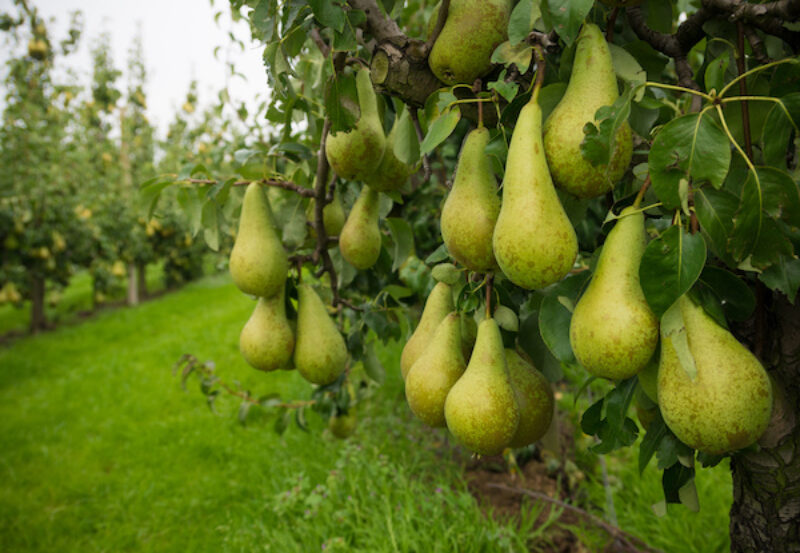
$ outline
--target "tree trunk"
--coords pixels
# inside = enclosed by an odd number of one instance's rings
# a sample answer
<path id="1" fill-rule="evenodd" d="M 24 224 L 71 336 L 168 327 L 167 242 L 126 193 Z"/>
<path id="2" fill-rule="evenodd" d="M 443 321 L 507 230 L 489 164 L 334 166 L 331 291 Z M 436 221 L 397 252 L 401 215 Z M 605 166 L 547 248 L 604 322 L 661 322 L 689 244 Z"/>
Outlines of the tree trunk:
<path id="1" fill-rule="evenodd" d="M 31 314 L 30 329 L 31 333 L 36 333 L 41 330 L 45 329 L 46 325 L 45 302 L 45 282 L 44 278 L 35 275 L 31 280 L 31 289 L 30 293 L 31 305 Z"/>
<path id="2" fill-rule="evenodd" d="M 759 440 L 760 450 L 733 456 L 731 462 L 733 475 L 734 499 L 730 514 L 731 552 L 739 553 L 762 552 L 779 553 L 800 553 L 800 430 L 799 421 L 800 379 L 798 374 L 800 365 L 800 310 L 790 305 L 782 295 L 771 311 L 769 325 L 771 337 L 765 351 L 775 353 L 767 357 L 774 369 L 770 371 L 776 393 L 772 420 L 766 434 Z"/>
<path id="3" fill-rule="evenodd" d="M 142 300 L 146 298 L 148 294 L 147 286 L 146 273 L 146 264 L 140 264 L 136 266 L 136 277 L 139 296 L 140 300 Z"/>
<path id="4" fill-rule="evenodd" d="M 130 306 L 136 306 L 139 302 L 138 281 L 137 266 L 133 263 L 128 263 L 128 276 L 127 299 L 127 304 Z"/>

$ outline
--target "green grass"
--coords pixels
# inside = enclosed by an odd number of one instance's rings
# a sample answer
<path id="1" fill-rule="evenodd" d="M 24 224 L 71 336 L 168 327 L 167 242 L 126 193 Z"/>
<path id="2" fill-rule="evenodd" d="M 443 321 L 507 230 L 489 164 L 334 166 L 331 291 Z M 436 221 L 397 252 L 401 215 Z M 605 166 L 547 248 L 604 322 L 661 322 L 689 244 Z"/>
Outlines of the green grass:
<path id="1" fill-rule="evenodd" d="M 235 422 L 237 405 L 230 397 L 217 400 L 218 416 L 211 413 L 193 381 L 185 393 L 169 369 L 184 352 L 215 361 L 218 374 L 260 394 L 276 392 L 287 398 L 307 398 L 311 388 L 295 372 L 261 373 L 248 368 L 238 353 L 238 334 L 254 303 L 236 290 L 225 276 L 215 276 L 135 308 L 104 311 L 88 321 L 18 341 L 0 353 L 0 552 L 174 551 L 178 552 L 437 551 L 522 551 L 544 547 L 546 528 L 533 528 L 542 506 L 528 502 L 520 522 L 500 522 L 485 516 L 467 490 L 460 467 L 442 444 L 443 430 L 428 430 L 412 419 L 402 397 L 398 344 L 378 351 L 387 369 L 388 381 L 359 412 L 360 425 L 351 441 L 333 440 L 317 416 L 309 413 L 310 433 L 292 426 L 281 437 L 273 432 L 268 416 L 255 413 L 246 427 Z M 668 519 L 657 519 L 648 508 L 660 498 L 654 470 L 643 485 L 635 471 L 635 459 L 611 466 L 617 497 L 617 513 L 622 527 L 669 551 L 682 551 L 688 540 L 726 534 L 727 516 L 718 504 L 707 501 L 701 488 L 702 517 L 676 508 Z M 588 491 L 602 506 L 596 483 Z"/>

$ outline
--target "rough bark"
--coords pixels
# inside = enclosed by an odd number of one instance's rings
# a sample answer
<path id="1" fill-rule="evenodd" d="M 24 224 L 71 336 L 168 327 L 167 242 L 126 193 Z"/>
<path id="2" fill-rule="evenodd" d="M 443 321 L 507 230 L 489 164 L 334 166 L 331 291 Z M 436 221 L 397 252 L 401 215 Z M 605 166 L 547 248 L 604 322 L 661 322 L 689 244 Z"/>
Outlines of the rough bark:
<path id="1" fill-rule="evenodd" d="M 800 374 L 800 311 L 781 296 L 769 310 L 769 327 L 771 331 L 765 347 L 767 365 L 775 365 L 770 373 L 774 380 L 776 399 L 772 422 L 759 442 L 760 450 L 733 456 L 731 462 L 733 476 L 734 500 L 730 514 L 731 551 L 738 553 L 764 552 L 779 553 L 800 553 L 800 427 L 797 423 L 800 418 Z"/>
<path id="2" fill-rule="evenodd" d="M 38 276 L 32 276 L 31 281 L 30 299 L 31 301 L 31 314 L 30 329 L 31 333 L 35 333 L 46 328 L 45 299 L 45 280 Z"/>
<path id="3" fill-rule="evenodd" d="M 139 299 L 137 273 L 137 266 L 133 263 L 128 263 L 127 304 L 130 306 L 138 305 Z"/>

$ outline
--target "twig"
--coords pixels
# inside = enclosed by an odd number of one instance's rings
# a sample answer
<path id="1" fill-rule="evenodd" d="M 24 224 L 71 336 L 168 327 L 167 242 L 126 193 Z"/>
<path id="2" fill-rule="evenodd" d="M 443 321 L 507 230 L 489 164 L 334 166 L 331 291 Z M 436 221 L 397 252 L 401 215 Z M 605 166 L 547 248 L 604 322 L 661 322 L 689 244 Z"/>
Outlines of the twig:
<path id="1" fill-rule="evenodd" d="M 745 24 L 744 31 L 753 52 L 753 54 L 758 63 L 763 65 L 769 63 L 771 60 L 767 54 L 763 39 L 758 34 L 751 26 Z"/>
<path id="2" fill-rule="evenodd" d="M 312 27 L 310 35 L 312 39 L 319 49 L 322 54 L 323 58 L 327 58 L 330 53 L 330 47 L 325 41 L 322 37 L 317 27 Z"/>
<path id="3" fill-rule="evenodd" d="M 585 510 L 540 492 L 521 488 L 507 486 L 502 484 L 489 483 L 487 486 L 505 491 L 529 496 L 544 501 L 551 503 L 588 519 L 595 524 L 603 529 L 613 538 L 619 541 L 631 551 L 636 552 L 643 551 L 658 552 L 659 550 L 652 548 L 638 538 L 617 527 L 610 524 L 593 514 Z"/>
<path id="4" fill-rule="evenodd" d="M 424 137 L 416 108 L 411 106 L 407 106 L 411 118 L 414 126 L 418 141 L 422 143 Z M 427 154 L 422 155 L 423 175 L 420 185 L 427 183 L 430 179 L 432 171 L 430 160 Z"/>
<path id="5" fill-rule="evenodd" d="M 322 265 L 320 271 L 328 273 L 334 306 L 339 303 L 338 280 L 336 271 L 328 251 L 329 238 L 324 225 L 324 209 L 326 198 L 326 186 L 328 178 L 329 166 L 325 152 L 326 141 L 331 125 L 330 119 L 326 117 L 323 127 L 317 159 L 316 182 L 314 192 L 315 203 L 314 226 L 316 232 L 317 244 L 313 255 L 315 262 L 321 261 Z"/>
<path id="6" fill-rule="evenodd" d="M 619 13 L 620 7 L 614 7 L 609 16 L 607 21 L 606 36 L 606 41 L 610 43 L 613 42 L 614 32 L 614 27 Z"/>
<path id="7" fill-rule="evenodd" d="M 428 53 L 432 49 L 433 45 L 441 32 L 446 22 L 449 10 L 450 0 L 442 0 L 438 13 L 436 24 L 431 34 L 428 38 L 425 44 L 426 50 Z"/>

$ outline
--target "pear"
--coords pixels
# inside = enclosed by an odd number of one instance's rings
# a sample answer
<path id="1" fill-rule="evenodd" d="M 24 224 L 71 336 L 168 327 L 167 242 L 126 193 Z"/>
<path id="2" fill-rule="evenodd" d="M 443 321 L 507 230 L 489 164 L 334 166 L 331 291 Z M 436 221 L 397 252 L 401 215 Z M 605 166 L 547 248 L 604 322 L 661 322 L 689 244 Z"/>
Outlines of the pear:
<path id="1" fill-rule="evenodd" d="M 632 155 L 632 131 L 626 120 L 617 132 L 614 149 L 609 165 L 594 166 L 583 157 L 580 148 L 585 136 L 583 129 L 587 123 L 595 121 L 595 113 L 601 107 L 613 104 L 619 96 L 611 55 L 603 34 L 596 25 L 585 23 L 579 35 L 570 80 L 563 97 L 547 119 L 544 128 L 544 146 L 552 177 L 558 187 L 580 198 L 591 198 L 607 193 L 622 176 L 630 163 Z"/>
<path id="2" fill-rule="evenodd" d="M 661 357 L 658 372 L 658 400 L 664 421 L 678 438 L 691 447 L 710 454 L 722 454 L 746 447 L 754 443 L 766 429 L 771 415 L 773 397 L 770 380 L 760 361 L 730 333 L 719 325 L 697 305 L 684 295 L 664 315 L 662 327 Z M 667 330 L 666 320 L 682 317 L 683 325 L 680 331 Z"/>
<path id="3" fill-rule="evenodd" d="M 544 436 L 551 424 L 554 410 L 554 396 L 549 382 L 535 367 L 524 359 L 513 349 L 505 349 L 505 356 L 511 383 L 519 411 L 519 421 L 516 432 L 509 446 L 515 448 L 524 447 L 539 440 Z"/>
<path id="4" fill-rule="evenodd" d="M 247 188 L 244 196 L 238 230 L 229 263 L 230 273 L 235 284 L 244 293 L 262 297 L 272 297 L 283 290 L 288 271 L 288 258 L 276 230 L 276 225 L 265 194 L 258 183 L 251 183 Z"/>
<path id="5" fill-rule="evenodd" d="M 375 171 L 365 178 L 365 182 L 374 189 L 382 192 L 397 191 L 406 183 L 413 172 L 413 168 L 398 159 L 394 152 L 394 147 L 397 137 L 398 129 L 410 116 L 406 109 L 395 120 L 395 122 L 387 138 L 386 145 L 380 164 Z"/>
<path id="6" fill-rule="evenodd" d="M 335 188 L 333 200 L 323 208 L 323 225 L 328 236 L 339 236 L 345 223 L 345 213 L 341 198 L 339 188 Z M 315 217 L 315 200 L 312 198 L 309 203 L 306 213 L 306 217 L 308 221 L 313 222 Z M 312 236 L 317 236 L 312 226 L 311 231 Z"/>
<path id="7" fill-rule="evenodd" d="M 326 155 L 329 163 L 338 176 L 346 179 L 365 180 L 380 164 L 386 144 L 386 140 L 379 114 L 376 95 L 371 82 L 369 69 L 361 67 L 356 76 L 356 82 L 360 115 L 354 129 L 329 135 L 326 140 Z"/>
<path id="8" fill-rule="evenodd" d="M 467 367 L 461 349 L 461 321 L 458 313 L 454 312 L 447 315 L 437 328 L 429 344 L 413 365 L 406 376 L 405 395 L 412 412 L 425 424 L 435 427 L 445 427 L 444 405 L 449 391 Z"/>
<path id="9" fill-rule="evenodd" d="M 299 373 L 309 382 L 320 385 L 331 384 L 344 372 L 348 355 L 345 342 L 318 295 L 309 284 L 299 284 L 298 289 L 297 341 L 294 353 L 294 364 Z"/>
<path id="10" fill-rule="evenodd" d="M 508 371 L 502 337 L 494 319 L 487 318 L 480 323 L 474 350 L 465 372 L 450 390 L 445 403 L 445 415 L 447 427 L 457 440 L 470 450 L 482 455 L 500 454 L 515 436 L 520 415 Z"/>
<path id="11" fill-rule="evenodd" d="M 496 266 L 492 245 L 492 236 L 500 209 L 500 201 L 497 195 L 497 184 L 489 163 L 489 159 L 484 151 L 489 141 L 490 134 L 487 128 L 481 127 L 469 133 L 462 147 L 453 185 L 443 206 L 440 223 L 442 238 L 449 252 L 457 261 L 473 271 L 487 272 Z"/>
<path id="12" fill-rule="evenodd" d="M 544 155 L 541 130 L 541 109 L 537 101 L 538 89 L 520 112 L 510 143 L 503 185 L 502 205 L 493 236 L 494 253 L 500 269 L 515 284 L 527 289 L 543 288 L 563 278 L 572 267 L 578 251 L 577 237 L 555 191 Z"/>
<path id="13" fill-rule="evenodd" d="M 282 289 L 278 294 L 270 298 L 259 298 L 255 309 L 240 334 L 240 350 L 242 355 L 249 364 L 258 370 L 269 371 L 291 368 L 292 355 L 295 343 L 295 338 L 290 324 L 286 317 L 284 293 Z"/>
<path id="14" fill-rule="evenodd" d="M 341 254 L 346 261 L 358 269 L 366 269 L 375 264 L 379 257 L 382 243 L 379 225 L 379 214 L 380 194 L 368 186 L 364 186 L 349 215 L 339 236 L 339 246 Z"/>
<path id="15" fill-rule="evenodd" d="M 491 57 L 496 47 L 506 39 L 506 33 L 512 5 L 511 0 L 451 0 L 445 23 L 431 50 L 428 61 L 430 68 L 439 80 L 449 85 L 460 83 L 472 84 L 476 79 L 488 73 L 492 66 Z M 438 9 L 432 17 L 438 18 Z"/>
<path id="16" fill-rule="evenodd" d="M 354 408 L 351 406 L 347 413 L 340 413 L 332 416 L 329 420 L 328 428 L 335 437 L 339 439 L 345 439 L 351 435 L 355 431 L 357 424 L 357 416 Z"/>
<path id="17" fill-rule="evenodd" d="M 451 287 L 443 282 L 439 282 L 434 287 L 427 299 L 418 325 L 402 351 L 400 363 L 402 377 L 406 378 L 408 372 L 429 344 L 437 328 L 442 321 L 454 308 Z"/>
<path id="18" fill-rule="evenodd" d="M 637 375 L 638 381 L 643 392 L 650 401 L 656 404 L 658 403 L 657 388 L 658 369 L 659 361 L 659 357 L 656 353 L 645 366 Z"/>
<path id="19" fill-rule="evenodd" d="M 634 207 L 628 207 L 621 212 L 620 218 L 609 234 L 602 249 L 592 280 L 574 309 L 570 326 L 570 341 L 577 360 L 592 375 L 613 380 L 627 379 L 639 372 L 652 357 L 658 342 L 658 320 L 651 310 L 641 289 L 639 275 L 639 266 L 646 247 L 646 237 L 643 213 Z"/>

